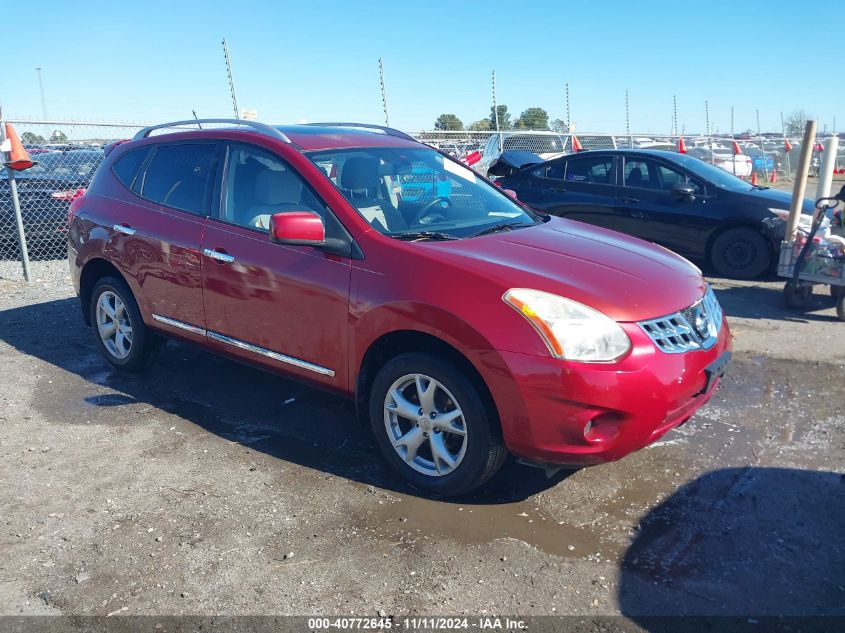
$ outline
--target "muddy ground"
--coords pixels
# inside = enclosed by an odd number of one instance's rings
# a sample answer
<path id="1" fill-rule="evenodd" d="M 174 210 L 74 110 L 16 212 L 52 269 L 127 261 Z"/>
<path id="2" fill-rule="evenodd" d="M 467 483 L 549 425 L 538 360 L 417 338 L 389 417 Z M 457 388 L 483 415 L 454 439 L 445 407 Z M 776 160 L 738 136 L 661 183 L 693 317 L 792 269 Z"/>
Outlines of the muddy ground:
<path id="1" fill-rule="evenodd" d="M 735 360 L 710 406 L 653 446 L 614 463 L 546 478 L 542 471 L 511 463 L 477 495 L 456 501 L 429 498 L 401 486 L 384 467 L 367 432 L 358 426 L 347 402 L 172 342 L 157 366 L 143 376 L 116 374 L 98 354 L 67 280 L 64 263 L 37 263 L 35 283 L 0 279 L 0 614 L 378 614 L 627 614 L 845 614 L 845 410 L 845 324 L 835 320 L 832 300 L 820 295 L 806 314 L 783 309 L 779 281 L 744 283 L 714 280 L 735 334 Z"/>

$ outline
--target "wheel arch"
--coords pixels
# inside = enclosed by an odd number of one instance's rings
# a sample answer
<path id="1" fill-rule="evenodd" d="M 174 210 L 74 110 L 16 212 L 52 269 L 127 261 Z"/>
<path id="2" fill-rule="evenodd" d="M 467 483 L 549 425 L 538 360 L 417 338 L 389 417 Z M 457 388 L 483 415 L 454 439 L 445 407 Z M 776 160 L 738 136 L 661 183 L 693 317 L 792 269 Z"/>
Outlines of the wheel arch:
<path id="1" fill-rule="evenodd" d="M 396 330 L 381 335 L 370 344 L 363 356 L 357 373 L 355 387 L 355 406 L 359 422 L 365 423 L 369 414 L 369 393 L 374 379 L 380 368 L 390 359 L 405 353 L 422 353 L 441 357 L 461 371 L 477 390 L 491 420 L 495 421 L 494 430 L 501 437 L 501 423 L 492 393 L 475 365 L 458 349 L 444 340 L 432 334 L 416 330 Z"/>
<path id="2" fill-rule="evenodd" d="M 94 286 L 99 279 L 108 276 L 115 276 L 121 279 L 125 282 L 126 280 L 124 276 L 115 265 L 103 258 L 99 257 L 94 257 L 84 264 L 80 276 L 80 280 L 79 293 L 81 308 L 84 320 L 87 325 L 91 326 L 90 311 L 90 306 L 91 296 Z"/>

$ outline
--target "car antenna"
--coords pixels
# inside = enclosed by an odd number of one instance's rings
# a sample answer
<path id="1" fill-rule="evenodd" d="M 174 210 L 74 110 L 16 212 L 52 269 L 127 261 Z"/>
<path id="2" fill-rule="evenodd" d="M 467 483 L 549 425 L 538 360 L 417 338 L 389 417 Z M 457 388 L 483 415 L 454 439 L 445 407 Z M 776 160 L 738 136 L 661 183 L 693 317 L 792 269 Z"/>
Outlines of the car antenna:
<path id="1" fill-rule="evenodd" d="M 195 110 L 192 110 L 192 113 L 194 118 L 197 122 L 197 125 L 199 129 L 202 129 L 202 125 L 199 122 L 199 120 Z"/>

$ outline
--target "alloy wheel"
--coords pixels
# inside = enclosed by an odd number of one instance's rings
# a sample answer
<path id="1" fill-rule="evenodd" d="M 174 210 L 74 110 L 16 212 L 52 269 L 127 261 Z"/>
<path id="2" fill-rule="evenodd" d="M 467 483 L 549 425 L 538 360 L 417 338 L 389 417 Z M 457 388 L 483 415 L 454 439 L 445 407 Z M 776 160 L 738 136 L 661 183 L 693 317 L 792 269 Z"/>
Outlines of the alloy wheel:
<path id="1" fill-rule="evenodd" d="M 444 385 L 432 377 L 416 373 L 403 376 L 394 382 L 387 392 L 384 403 L 384 422 L 390 443 L 401 459 L 417 472 L 434 477 L 444 476 L 454 471 L 461 463 L 465 455 L 467 446 L 467 429 L 460 405 Z"/>
<path id="2" fill-rule="evenodd" d="M 125 303 L 116 293 L 107 290 L 102 293 L 97 301 L 96 314 L 97 329 L 101 340 L 106 349 L 114 358 L 122 360 L 129 356 L 132 344 L 132 324 Z"/>

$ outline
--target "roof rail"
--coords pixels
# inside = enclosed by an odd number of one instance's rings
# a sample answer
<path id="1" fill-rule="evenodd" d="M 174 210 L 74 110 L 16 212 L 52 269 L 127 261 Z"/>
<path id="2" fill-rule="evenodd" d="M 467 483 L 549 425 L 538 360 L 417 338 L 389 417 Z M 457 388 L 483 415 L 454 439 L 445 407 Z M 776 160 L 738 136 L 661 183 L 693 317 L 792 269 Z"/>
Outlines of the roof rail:
<path id="1" fill-rule="evenodd" d="M 340 127 L 347 127 L 369 129 L 380 131 L 385 134 L 417 142 L 413 137 L 397 129 L 379 125 L 348 122 L 324 122 L 320 123 L 308 123 L 304 125 L 313 126 Z"/>
<path id="2" fill-rule="evenodd" d="M 292 144 L 290 138 L 278 129 L 269 125 L 252 120 L 240 119 L 216 118 L 209 119 L 195 119 L 164 123 L 143 128 L 134 135 L 133 140 L 137 140 L 149 137 L 150 133 L 155 130 L 172 127 L 192 127 L 207 123 L 223 123 L 233 125 L 248 126 L 263 134 L 277 139 L 287 143 Z"/>

